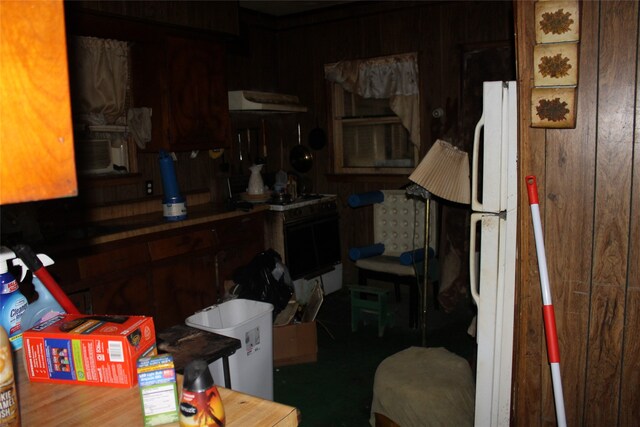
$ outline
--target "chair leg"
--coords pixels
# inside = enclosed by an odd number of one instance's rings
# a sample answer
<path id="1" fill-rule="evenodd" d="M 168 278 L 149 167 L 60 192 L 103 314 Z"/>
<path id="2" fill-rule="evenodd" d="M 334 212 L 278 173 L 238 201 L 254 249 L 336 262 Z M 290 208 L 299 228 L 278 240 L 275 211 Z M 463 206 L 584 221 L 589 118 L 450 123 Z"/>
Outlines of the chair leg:
<path id="1" fill-rule="evenodd" d="M 401 302 L 401 293 L 400 284 L 398 283 L 394 283 L 395 295 L 396 302 Z"/>
<path id="2" fill-rule="evenodd" d="M 352 291 L 351 296 L 351 326 L 352 332 L 356 332 L 358 329 L 359 321 L 360 309 L 355 306 L 354 301 L 356 297 Z"/>
<path id="3" fill-rule="evenodd" d="M 358 282 L 360 286 L 366 286 L 367 284 L 367 273 L 365 270 L 361 269 L 359 269 L 358 272 Z"/>

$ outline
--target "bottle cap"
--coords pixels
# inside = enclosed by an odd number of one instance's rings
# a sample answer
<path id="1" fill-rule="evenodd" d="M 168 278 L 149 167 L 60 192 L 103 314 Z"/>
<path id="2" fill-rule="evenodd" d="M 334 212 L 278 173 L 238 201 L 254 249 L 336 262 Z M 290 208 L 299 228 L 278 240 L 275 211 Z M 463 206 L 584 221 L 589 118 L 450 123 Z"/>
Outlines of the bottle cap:
<path id="1" fill-rule="evenodd" d="M 214 380 L 209 370 L 207 362 L 200 359 L 196 359 L 188 364 L 185 368 L 183 382 L 183 388 L 192 392 L 200 392 L 210 389 L 214 384 Z"/>

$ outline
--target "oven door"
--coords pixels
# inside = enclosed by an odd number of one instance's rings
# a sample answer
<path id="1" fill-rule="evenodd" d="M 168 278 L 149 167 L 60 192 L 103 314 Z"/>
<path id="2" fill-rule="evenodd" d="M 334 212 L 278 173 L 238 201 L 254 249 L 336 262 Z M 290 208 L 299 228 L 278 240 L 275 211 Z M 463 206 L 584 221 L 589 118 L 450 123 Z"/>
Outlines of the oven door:
<path id="1" fill-rule="evenodd" d="M 339 230 L 339 216 L 334 214 L 324 216 L 309 218 L 284 225 L 286 261 L 292 280 L 296 280 L 300 278 L 315 276 L 329 270 L 336 264 L 341 261 L 341 256 Z"/>

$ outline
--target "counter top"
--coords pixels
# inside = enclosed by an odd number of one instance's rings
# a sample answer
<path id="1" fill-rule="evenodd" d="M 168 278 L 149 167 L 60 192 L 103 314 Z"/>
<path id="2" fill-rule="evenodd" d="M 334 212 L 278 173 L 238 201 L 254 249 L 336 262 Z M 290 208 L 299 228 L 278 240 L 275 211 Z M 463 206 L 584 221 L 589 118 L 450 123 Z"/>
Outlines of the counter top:
<path id="1" fill-rule="evenodd" d="M 128 216 L 107 220 L 93 222 L 66 232 L 58 239 L 64 243 L 50 245 L 55 246 L 81 246 L 101 244 L 148 234 L 176 229 L 204 223 L 232 218 L 262 211 L 269 210 L 269 206 L 257 204 L 250 211 L 238 210 L 230 210 L 221 205 L 207 204 L 201 204 L 187 208 L 187 218 L 179 221 L 167 221 L 161 211 L 145 214 Z"/>
<path id="2" fill-rule="evenodd" d="M 29 382 L 24 365 L 22 350 L 13 353 L 22 426 L 33 426 L 42 425 L 51 426 L 94 425 L 119 427 L 124 426 L 143 427 L 143 419 L 139 387 L 127 389 L 79 385 L 36 383 Z M 251 425 L 289 427 L 298 426 L 298 412 L 296 408 L 266 400 L 218 386 L 226 416 L 226 427 L 237 427 Z M 182 376 L 178 374 L 178 385 L 181 386 Z M 167 426 L 178 427 L 178 422 Z"/>

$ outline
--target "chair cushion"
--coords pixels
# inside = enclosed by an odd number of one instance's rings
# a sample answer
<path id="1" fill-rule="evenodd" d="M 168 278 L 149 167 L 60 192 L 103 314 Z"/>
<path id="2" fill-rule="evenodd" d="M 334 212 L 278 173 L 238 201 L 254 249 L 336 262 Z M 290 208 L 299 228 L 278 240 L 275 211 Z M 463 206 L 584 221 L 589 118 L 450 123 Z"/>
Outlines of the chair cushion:
<path id="1" fill-rule="evenodd" d="M 424 248 L 424 201 L 406 197 L 405 190 L 383 190 L 385 202 L 374 204 L 374 242 L 384 244 L 385 251 L 383 255 L 392 255 L 399 256 L 401 253 L 417 249 Z"/>
<path id="2" fill-rule="evenodd" d="M 408 276 L 415 277 L 415 273 L 414 266 L 410 265 L 402 265 L 399 261 L 398 256 L 380 255 L 372 257 L 360 259 L 356 261 L 355 265 L 359 268 L 379 272 L 394 274 L 400 276 Z M 421 267 L 422 263 L 418 263 L 417 266 Z"/>
<path id="3" fill-rule="evenodd" d="M 420 426 L 473 426 L 475 390 L 473 374 L 467 361 L 443 348 L 410 347 L 387 358 L 380 363 L 375 374 L 370 423 L 375 426 L 375 413 L 382 414 L 403 427 Z"/>

